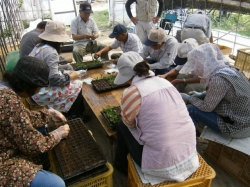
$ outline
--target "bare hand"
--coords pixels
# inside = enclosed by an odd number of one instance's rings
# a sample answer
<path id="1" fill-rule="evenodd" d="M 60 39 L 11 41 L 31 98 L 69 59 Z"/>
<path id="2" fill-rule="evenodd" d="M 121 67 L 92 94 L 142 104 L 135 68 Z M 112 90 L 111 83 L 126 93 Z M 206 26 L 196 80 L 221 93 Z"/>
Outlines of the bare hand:
<path id="1" fill-rule="evenodd" d="M 101 52 L 98 52 L 94 54 L 94 58 L 97 59 L 101 56 Z"/>
<path id="2" fill-rule="evenodd" d="M 66 58 L 67 62 L 69 63 L 73 62 L 73 60 L 70 56 L 70 58 Z"/>
<path id="3" fill-rule="evenodd" d="M 91 35 L 91 39 L 93 40 L 97 39 L 97 36 L 95 35 Z"/>
<path id="4" fill-rule="evenodd" d="M 174 85 L 180 84 L 178 83 L 183 83 L 183 80 L 181 79 L 176 79 L 170 82 Z"/>
<path id="5" fill-rule="evenodd" d="M 138 19 L 135 17 L 131 17 L 130 19 L 133 23 L 135 25 L 138 23 Z"/>
<path id="6" fill-rule="evenodd" d="M 158 77 L 162 78 L 166 78 L 165 74 L 161 75 L 158 75 Z"/>
<path id="7" fill-rule="evenodd" d="M 70 75 L 70 79 L 74 80 L 80 78 L 79 74 L 77 74 L 77 73 L 73 71 L 74 72 L 70 73 L 69 77 Z"/>
<path id="8" fill-rule="evenodd" d="M 91 39 L 93 35 L 89 34 L 85 34 L 85 38 L 87 39 Z"/>
<path id="9" fill-rule="evenodd" d="M 152 19 L 152 20 L 155 25 L 159 20 L 160 17 L 157 16 Z"/>

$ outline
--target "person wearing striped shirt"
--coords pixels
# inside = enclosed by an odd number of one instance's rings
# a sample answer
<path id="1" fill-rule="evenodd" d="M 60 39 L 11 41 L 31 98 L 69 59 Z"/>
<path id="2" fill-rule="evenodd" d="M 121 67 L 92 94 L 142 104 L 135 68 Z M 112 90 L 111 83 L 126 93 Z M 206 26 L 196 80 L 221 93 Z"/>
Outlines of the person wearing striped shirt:
<path id="1" fill-rule="evenodd" d="M 173 85 L 168 81 L 157 76 L 151 71 L 147 62 L 142 59 L 138 53 L 132 52 L 128 52 L 122 54 L 118 61 L 117 66 L 119 71 L 114 82 L 116 84 L 122 84 L 127 82 L 132 85 L 123 92 L 121 103 L 121 111 L 122 121 L 116 126 L 117 134 L 117 143 L 114 166 L 119 170 L 126 174 L 127 170 L 127 155 L 129 152 L 135 162 L 141 169 L 145 178 L 149 180 L 156 179 L 159 183 L 163 181 L 183 181 L 199 168 L 199 162 L 196 149 L 196 138 L 194 125 L 189 115 L 185 105 L 179 93 Z"/>

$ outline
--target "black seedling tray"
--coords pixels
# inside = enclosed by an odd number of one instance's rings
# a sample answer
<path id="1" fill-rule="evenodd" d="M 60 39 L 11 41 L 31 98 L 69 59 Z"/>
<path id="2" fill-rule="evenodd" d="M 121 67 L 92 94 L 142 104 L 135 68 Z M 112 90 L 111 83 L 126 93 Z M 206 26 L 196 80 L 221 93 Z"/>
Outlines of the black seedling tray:
<path id="1" fill-rule="evenodd" d="M 102 62 L 95 62 L 91 61 L 87 61 L 85 62 L 80 62 L 71 64 L 74 69 L 74 70 L 78 71 L 77 70 L 87 69 L 91 69 L 103 67 L 101 66 L 103 65 Z"/>
<path id="2" fill-rule="evenodd" d="M 94 90 L 98 93 L 100 93 L 116 89 L 124 87 L 128 87 L 129 85 L 128 83 L 124 83 L 124 84 L 117 85 L 113 83 L 115 78 L 115 75 L 109 75 L 111 76 L 107 76 L 100 79 L 95 80 L 94 79 L 91 83 Z"/>
<path id="3" fill-rule="evenodd" d="M 90 177 L 92 169 L 94 171 L 99 170 L 95 168 L 100 168 L 100 166 L 106 165 L 107 160 L 102 153 L 99 147 L 93 138 L 88 131 L 81 119 L 77 118 L 77 119 L 67 121 L 67 123 L 70 127 L 70 132 L 67 138 L 63 140 L 53 149 L 57 163 L 58 163 L 61 176 L 65 181 L 86 173 L 89 173 L 86 175 Z M 50 131 L 55 128 L 51 124 L 49 130 Z"/>
<path id="4" fill-rule="evenodd" d="M 104 117 L 109 126 L 113 129 L 115 129 L 117 125 L 121 118 L 121 110 L 120 106 L 114 106 L 110 107 L 110 106 L 106 108 L 101 111 L 102 116 Z"/>

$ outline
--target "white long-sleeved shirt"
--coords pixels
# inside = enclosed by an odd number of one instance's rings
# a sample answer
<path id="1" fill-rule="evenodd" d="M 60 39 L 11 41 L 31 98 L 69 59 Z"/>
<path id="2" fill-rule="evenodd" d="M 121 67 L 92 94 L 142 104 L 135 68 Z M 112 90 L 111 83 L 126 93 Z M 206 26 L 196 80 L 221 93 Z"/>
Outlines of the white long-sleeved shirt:
<path id="1" fill-rule="evenodd" d="M 143 46 L 143 48 L 142 52 L 138 53 L 142 56 L 141 57 L 145 59 L 145 58 L 149 57 L 155 60 L 157 62 L 153 64 L 150 64 L 150 69 L 164 69 L 169 67 L 169 66 L 174 64 L 174 60 L 177 54 L 178 45 L 178 41 L 172 36 L 167 36 L 166 41 L 166 42 L 160 49 L 156 50 L 153 49 L 149 46 Z"/>
<path id="2" fill-rule="evenodd" d="M 125 52 L 133 51 L 138 53 L 141 52 L 142 48 L 142 44 L 138 36 L 134 34 L 130 33 L 128 33 L 128 38 L 126 42 L 125 43 L 121 41 L 119 41 L 115 39 L 115 41 L 109 46 L 113 49 L 118 49 L 116 48 L 120 47 L 124 53 Z"/>

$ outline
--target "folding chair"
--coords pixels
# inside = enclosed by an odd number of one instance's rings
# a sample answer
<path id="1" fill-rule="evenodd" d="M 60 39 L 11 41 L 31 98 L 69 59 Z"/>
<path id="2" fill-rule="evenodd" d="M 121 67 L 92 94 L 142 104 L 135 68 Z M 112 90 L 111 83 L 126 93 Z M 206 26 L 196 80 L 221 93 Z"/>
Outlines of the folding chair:
<path id="1" fill-rule="evenodd" d="M 168 34 L 169 36 L 169 32 L 170 33 L 174 23 L 175 23 L 177 19 L 177 15 L 175 14 L 171 14 L 167 13 L 165 16 L 165 18 L 161 20 L 160 25 L 160 27 L 164 29 L 164 30 L 168 30 L 169 31 Z"/>

